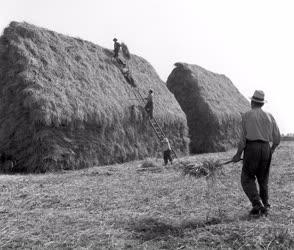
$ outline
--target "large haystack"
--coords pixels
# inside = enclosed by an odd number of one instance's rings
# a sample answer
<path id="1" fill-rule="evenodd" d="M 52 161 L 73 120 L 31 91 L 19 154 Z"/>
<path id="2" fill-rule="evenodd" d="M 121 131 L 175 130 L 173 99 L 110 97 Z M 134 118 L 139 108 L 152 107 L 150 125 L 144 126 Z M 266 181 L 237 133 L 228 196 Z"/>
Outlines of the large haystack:
<path id="1" fill-rule="evenodd" d="M 63 169 L 73 169 L 97 165 L 122 162 L 154 155 L 160 150 L 158 141 L 148 122 L 147 116 L 132 94 L 131 87 L 126 81 L 121 72 L 112 59 L 112 51 L 101 47 L 92 43 L 60 34 L 25 23 L 12 22 L 5 30 L 0 39 L 0 139 L 0 150 L 13 157 L 16 162 L 15 171 L 36 172 Z M 154 69 L 147 61 L 140 57 L 132 55 L 129 64 L 134 80 L 145 96 L 151 87 L 155 92 L 155 104 L 154 115 L 159 121 L 177 152 L 187 153 L 187 123 L 185 115 L 176 100 L 158 76 Z"/>
<path id="2" fill-rule="evenodd" d="M 236 145 L 240 131 L 240 125 L 241 117 L 240 113 L 247 111 L 250 107 L 249 103 L 226 76 L 210 72 L 198 66 L 180 63 L 176 63 L 174 68 L 167 81 L 167 87 L 175 96 L 181 106 L 187 117 L 190 134 L 190 149 L 191 153 L 198 153 L 224 151 Z"/>

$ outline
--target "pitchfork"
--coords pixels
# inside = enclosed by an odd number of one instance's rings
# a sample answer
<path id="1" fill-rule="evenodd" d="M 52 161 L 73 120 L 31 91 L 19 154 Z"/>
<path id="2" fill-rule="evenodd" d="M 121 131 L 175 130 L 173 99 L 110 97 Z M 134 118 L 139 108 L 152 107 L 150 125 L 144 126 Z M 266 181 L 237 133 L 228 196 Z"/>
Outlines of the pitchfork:
<path id="1" fill-rule="evenodd" d="M 232 162 L 236 163 L 244 159 L 241 159 L 243 158 L 240 159 L 236 162 L 232 161 L 234 160 L 229 160 L 225 162 L 220 164 L 221 165 L 226 165 L 230 163 L 234 163 Z"/>

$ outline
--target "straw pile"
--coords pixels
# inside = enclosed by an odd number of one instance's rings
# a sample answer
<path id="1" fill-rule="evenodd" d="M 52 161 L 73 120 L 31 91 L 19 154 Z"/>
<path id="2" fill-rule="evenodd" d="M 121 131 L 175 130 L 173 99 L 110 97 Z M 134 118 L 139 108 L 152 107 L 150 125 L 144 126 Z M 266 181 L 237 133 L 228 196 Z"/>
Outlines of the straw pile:
<path id="1" fill-rule="evenodd" d="M 122 54 L 125 59 L 129 60 L 131 57 L 131 55 L 128 48 L 126 44 L 122 42 L 121 44 Z"/>
<path id="2" fill-rule="evenodd" d="M 175 67 L 169 76 L 167 82 L 167 88 L 173 93 L 186 114 L 187 118 L 190 135 L 190 152 L 195 153 L 214 152 L 225 151 L 237 145 L 241 127 L 241 113 L 248 111 L 250 107 L 249 103 L 226 76 L 213 73 L 195 65 L 190 65 L 176 62 Z"/>
<path id="3" fill-rule="evenodd" d="M 184 176 L 188 175 L 196 178 L 206 177 L 207 178 L 215 178 L 217 174 L 222 172 L 222 166 L 223 166 L 220 162 L 220 161 L 211 160 L 207 160 L 200 164 L 201 165 L 191 164 L 183 165 L 182 168 L 182 172 Z"/>
<path id="4" fill-rule="evenodd" d="M 0 150 L 13 158 L 16 163 L 14 171 L 35 172 L 41 172 L 64 169 L 74 169 L 98 165 L 128 161 L 154 155 L 161 148 L 155 135 L 148 122 L 147 116 L 143 109 L 134 98 L 131 87 L 127 82 L 112 58 L 113 52 L 92 43 L 60 34 L 25 23 L 12 22 L 5 30 L 0 40 Z M 128 63 L 132 76 L 141 92 L 146 96 L 150 87 L 155 92 L 154 103 L 155 101 L 154 115 L 170 139 L 172 145 L 178 152 L 187 153 L 187 123 L 185 115 L 174 97 L 160 79 L 153 68 L 147 61 L 140 57 L 132 55 Z"/>

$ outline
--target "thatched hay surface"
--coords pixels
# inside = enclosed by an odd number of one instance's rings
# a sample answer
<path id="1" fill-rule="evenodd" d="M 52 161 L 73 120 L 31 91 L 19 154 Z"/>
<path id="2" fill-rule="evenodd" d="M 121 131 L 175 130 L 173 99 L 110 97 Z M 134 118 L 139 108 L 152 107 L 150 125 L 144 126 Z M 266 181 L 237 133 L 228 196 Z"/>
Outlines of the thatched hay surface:
<path id="1" fill-rule="evenodd" d="M 14 157 L 20 170 L 27 171 L 44 171 L 63 168 L 72 169 L 95 165 L 106 164 L 125 161 L 152 155 L 160 148 L 155 136 L 148 123 L 146 114 L 132 95 L 131 86 L 127 83 L 112 57 L 112 51 L 78 38 L 73 38 L 25 23 L 12 22 L 5 30 L 0 39 L 0 141 L 1 150 Z M 187 149 L 187 127 L 185 115 L 173 96 L 168 90 L 151 65 L 141 57 L 133 55 L 127 63 L 135 81 L 143 94 L 147 95 L 149 88 L 155 89 L 155 101 L 154 114 L 166 132 L 176 150 L 185 153 Z"/>
<path id="2" fill-rule="evenodd" d="M 181 63 L 176 63 L 174 69 L 169 76 L 167 82 L 167 86 L 175 96 L 187 116 L 191 142 L 190 145 L 190 152 L 195 153 L 211 152 L 224 151 L 235 146 L 239 137 L 240 130 L 241 114 L 247 111 L 250 107 L 249 103 L 246 99 L 226 76 L 214 73 L 206 70 L 196 65 L 192 65 Z"/>

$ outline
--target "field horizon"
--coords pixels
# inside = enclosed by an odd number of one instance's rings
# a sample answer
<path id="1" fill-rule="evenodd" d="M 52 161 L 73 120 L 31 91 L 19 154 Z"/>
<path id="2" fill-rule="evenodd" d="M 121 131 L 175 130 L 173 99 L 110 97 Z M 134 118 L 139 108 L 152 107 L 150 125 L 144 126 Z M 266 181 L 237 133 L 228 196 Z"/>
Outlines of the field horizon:
<path id="1" fill-rule="evenodd" d="M 225 165 L 213 178 L 183 176 L 181 164 L 202 164 L 205 160 L 223 161 L 231 159 L 236 150 L 221 153 L 212 153 L 187 156 L 175 161 L 173 165 L 163 166 L 161 157 L 112 165 L 55 173 L 18 175 L 0 175 L 0 249 L 7 249 L 294 249 L 294 172 L 293 168 L 294 156 L 294 142 L 282 142 L 273 157 L 269 185 L 271 209 L 268 216 L 256 219 L 249 216 L 250 204 L 240 185 L 241 163 Z"/>

